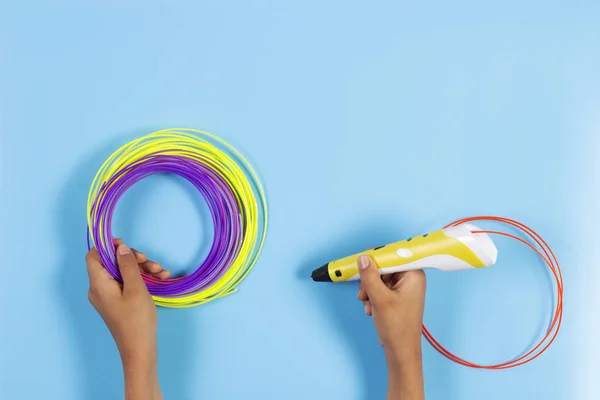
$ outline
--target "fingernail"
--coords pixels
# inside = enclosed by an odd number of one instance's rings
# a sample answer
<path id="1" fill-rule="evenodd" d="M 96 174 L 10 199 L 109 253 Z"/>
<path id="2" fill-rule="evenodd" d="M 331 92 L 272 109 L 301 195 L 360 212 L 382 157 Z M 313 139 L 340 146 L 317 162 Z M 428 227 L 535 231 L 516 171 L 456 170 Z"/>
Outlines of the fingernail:
<path id="1" fill-rule="evenodd" d="M 130 254 L 131 252 L 130 248 L 125 244 L 122 244 L 118 246 L 117 250 L 117 254 L 119 255 L 123 255 Z"/>
<path id="2" fill-rule="evenodd" d="M 367 268 L 369 265 L 369 260 L 368 256 L 363 255 L 358 258 L 358 263 L 359 269 L 363 270 Z"/>

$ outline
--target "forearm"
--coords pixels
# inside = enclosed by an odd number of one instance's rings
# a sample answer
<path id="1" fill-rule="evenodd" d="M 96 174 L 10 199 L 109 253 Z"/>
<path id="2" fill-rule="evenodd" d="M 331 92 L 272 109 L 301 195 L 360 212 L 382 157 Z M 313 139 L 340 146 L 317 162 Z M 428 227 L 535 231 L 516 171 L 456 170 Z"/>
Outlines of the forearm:
<path id="1" fill-rule="evenodd" d="M 414 340 L 397 349 L 386 351 L 386 355 L 388 366 L 388 389 L 387 400 L 424 400 L 424 388 L 421 344 L 420 339 Z"/>
<path id="2" fill-rule="evenodd" d="M 126 355 L 122 356 L 125 388 L 125 400 L 161 400 L 163 399 L 158 380 L 157 361 L 156 353 L 148 353 L 141 355 Z"/>

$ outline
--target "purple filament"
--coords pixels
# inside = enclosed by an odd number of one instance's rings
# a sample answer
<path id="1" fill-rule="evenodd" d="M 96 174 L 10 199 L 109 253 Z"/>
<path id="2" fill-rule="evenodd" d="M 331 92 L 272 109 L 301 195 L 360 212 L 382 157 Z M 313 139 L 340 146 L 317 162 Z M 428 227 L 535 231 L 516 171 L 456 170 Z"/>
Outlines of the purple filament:
<path id="1" fill-rule="evenodd" d="M 103 184 L 92 207 L 93 213 L 91 233 L 102 263 L 110 274 L 118 281 L 122 282 L 116 260 L 112 230 L 112 217 L 119 199 L 130 187 L 142 179 L 158 173 L 173 173 L 186 179 L 200 192 L 208 206 L 214 226 L 214 237 L 209 253 L 205 259 L 194 272 L 184 277 L 160 281 L 150 276 L 143 276 L 151 295 L 166 297 L 179 297 L 205 289 L 212 285 L 230 268 L 240 251 L 244 233 L 242 223 L 245 213 L 240 208 L 237 196 L 222 176 L 196 158 L 168 155 L 158 152 L 141 158 L 119 170 L 109 181 Z M 198 157 L 193 153 L 189 153 L 190 157 Z"/>

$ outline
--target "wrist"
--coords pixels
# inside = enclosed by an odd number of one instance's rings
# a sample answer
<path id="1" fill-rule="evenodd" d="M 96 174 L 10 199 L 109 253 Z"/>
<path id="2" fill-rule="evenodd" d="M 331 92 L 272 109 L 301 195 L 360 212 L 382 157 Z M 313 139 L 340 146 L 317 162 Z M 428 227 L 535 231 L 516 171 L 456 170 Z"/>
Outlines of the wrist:
<path id="1" fill-rule="evenodd" d="M 388 367 L 388 400 L 404 400 L 402 399 L 420 400 L 424 399 L 424 391 L 422 365 L 422 353 L 420 339 L 419 341 L 405 342 L 403 346 L 400 346 L 393 349 L 386 350 L 386 356 Z"/>
<path id="2" fill-rule="evenodd" d="M 150 343 L 144 344 L 140 342 L 133 346 L 118 346 L 122 362 L 124 374 L 126 379 L 128 378 L 138 380 L 142 379 L 153 378 L 158 375 L 158 363 L 157 346 Z"/>
<path id="3" fill-rule="evenodd" d="M 401 367 L 407 364 L 413 364 L 416 362 L 421 363 L 422 357 L 422 352 L 421 339 L 420 335 L 413 335 L 405 337 L 403 340 L 399 340 L 393 343 L 384 346 L 384 350 L 389 370 L 391 371 Z"/>
<path id="4" fill-rule="evenodd" d="M 149 352 L 123 352 L 121 355 L 123 366 L 123 370 L 125 385 L 125 400 L 149 399 L 154 400 L 162 399 L 158 378 L 157 354 L 155 350 Z"/>
<path id="5" fill-rule="evenodd" d="M 148 349 L 144 350 L 140 349 L 134 349 L 136 350 L 129 351 L 125 350 L 120 352 L 122 362 L 124 369 L 132 369 L 136 371 L 143 369 L 148 369 L 152 366 L 155 366 L 157 363 L 157 351 L 154 349 Z"/>
<path id="6" fill-rule="evenodd" d="M 155 338 L 149 338 L 145 339 L 137 338 L 139 339 L 127 340 L 116 340 L 117 345 L 123 364 L 128 363 L 147 362 L 157 359 L 157 343 Z"/>

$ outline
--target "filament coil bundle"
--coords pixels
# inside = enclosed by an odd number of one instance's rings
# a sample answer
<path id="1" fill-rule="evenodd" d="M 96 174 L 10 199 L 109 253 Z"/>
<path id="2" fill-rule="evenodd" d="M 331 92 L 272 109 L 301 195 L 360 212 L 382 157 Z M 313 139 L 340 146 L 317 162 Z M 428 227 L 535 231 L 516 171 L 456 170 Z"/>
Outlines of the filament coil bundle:
<path id="1" fill-rule="evenodd" d="M 143 273 L 143 278 L 156 304 L 161 306 L 179 308 L 195 306 L 235 292 L 238 285 L 247 275 L 256 262 L 264 244 L 268 222 L 268 213 L 266 197 L 263 187 L 255 171 L 243 155 L 225 141 L 211 134 L 193 129 L 173 128 L 155 132 L 127 143 L 112 154 L 102 165 L 94 178 L 89 192 L 87 209 L 88 221 L 88 248 L 96 247 L 102 264 L 115 279 L 122 281 L 116 261 L 114 239 L 111 230 L 113 213 L 120 197 L 135 183 L 148 176 L 161 173 L 173 173 L 189 181 L 199 192 L 207 203 L 214 227 L 213 241 L 207 256 L 194 272 L 186 276 L 162 280 Z"/>
<path id="2" fill-rule="evenodd" d="M 541 355 L 554 341 L 561 327 L 563 308 L 563 277 L 558 260 L 552 250 L 542 237 L 529 227 L 517 221 L 506 218 L 491 216 L 476 216 L 455 221 L 443 228 L 456 226 L 475 221 L 489 221 L 498 222 L 515 228 L 524 234 L 529 240 L 525 240 L 515 235 L 499 231 L 487 230 L 473 231 L 473 233 L 482 233 L 499 235 L 508 237 L 526 245 L 539 255 L 551 271 L 556 285 L 556 304 L 552 303 L 554 311 L 551 322 L 543 338 L 526 353 L 510 361 L 494 365 L 480 365 L 463 359 L 455 355 L 439 343 L 423 323 L 422 332 L 427 341 L 439 352 L 450 360 L 462 365 L 474 368 L 496 370 L 513 368 L 528 363 Z"/>

